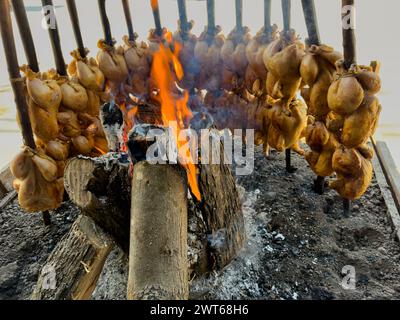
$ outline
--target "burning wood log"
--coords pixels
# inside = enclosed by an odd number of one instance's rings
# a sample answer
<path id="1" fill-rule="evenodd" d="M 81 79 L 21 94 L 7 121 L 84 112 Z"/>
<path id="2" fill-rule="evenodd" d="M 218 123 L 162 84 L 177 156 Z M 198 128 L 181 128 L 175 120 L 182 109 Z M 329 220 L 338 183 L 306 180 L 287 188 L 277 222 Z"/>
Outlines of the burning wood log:
<path id="1" fill-rule="evenodd" d="M 125 252 L 128 252 L 129 242 L 130 206 L 131 184 L 129 176 L 129 163 L 124 161 L 123 154 L 120 155 L 111 153 L 100 158 L 75 158 L 70 160 L 67 164 L 65 169 L 64 182 L 66 190 L 71 200 L 82 209 L 82 214 L 90 217 L 104 230 L 109 233 Z"/>
<path id="2" fill-rule="evenodd" d="M 129 265 L 128 290 L 127 297 L 131 300 L 183 300 L 188 299 L 189 291 L 187 254 L 187 233 L 188 229 L 187 184 L 185 171 L 178 165 L 165 164 L 152 165 L 145 161 L 143 161 L 135 165 L 132 183 L 131 234 Z"/>
<path id="3" fill-rule="evenodd" d="M 205 224 L 208 241 L 208 270 L 218 270 L 223 268 L 230 263 L 232 259 L 236 257 L 243 246 L 245 238 L 244 220 L 239 196 L 234 177 L 230 168 L 224 161 L 225 153 L 224 144 L 220 144 L 219 160 L 218 164 L 199 164 L 198 168 L 199 172 L 199 188 L 202 196 L 201 201 L 195 201 L 196 208 L 200 211 Z M 203 155 L 208 153 L 211 160 L 218 150 L 213 150 L 213 139 L 210 134 L 209 141 L 210 150 L 202 150 Z M 203 122 L 198 127 L 199 130 L 210 129 L 214 126 L 211 122 Z"/>
<path id="4" fill-rule="evenodd" d="M 83 216 L 79 216 L 71 228 L 70 232 L 60 241 L 46 262 L 39 277 L 37 284 L 31 297 L 32 300 L 86 300 L 90 299 L 105 262 L 113 247 L 113 243 L 110 237 L 103 232 L 89 217 Z"/>
<path id="5" fill-rule="evenodd" d="M 162 138 L 165 129 L 151 125 L 142 125 L 134 127 L 129 136 L 128 147 L 134 167 L 132 184 L 131 219 L 129 269 L 128 288 L 127 297 L 131 300 L 182 300 L 187 299 L 189 294 L 188 279 L 187 247 L 188 241 L 188 211 L 187 192 L 188 188 L 185 170 L 180 166 L 174 163 L 156 164 L 150 164 L 147 160 L 151 161 L 146 155 L 149 149 L 154 143 L 153 138 Z M 164 150 L 158 149 L 158 152 L 166 152 L 170 145 Z"/>
<path id="6" fill-rule="evenodd" d="M 191 259 L 189 266 L 189 274 L 200 274 L 225 267 L 239 253 L 244 241 L 244 225 L 240 202 L 233 175 L 228 165 L 223 164 L 224 150 L 221 146 L 221 164 L 210 165 L 202 164 L 198 165 L 198 182 L 201 195 L 201 201 L 190 200 L 189 217 L 195 226 L 196 231 L 189 230 L 191 237 L 196 239 L 191 245 L 196 251 L 197 259 Z M 71 200 L 81 208 L 84 215 L 91 217 L 96 223 L 112 236 L 127 254 L 129 247 L 129 227 L 131 204 L 131 195 L 129 172 L 129 165 L 114 158 L 118 154 L 111 154 L 98 158 L 76 158 L 69 161 L 65 170 L 64 184 Z M 138 125 L 135 130 L 144 132 L 142 140 L 135 138 L 135 145 L 130 144 L 131 156 L 136 163 L 146 160 L 145 154 L 141 150 L 149 147 L 152 142 L 147 141 L 144 137 L 150 125 Z M 217 192 L 217 190 L 225 190 L 225 192 Z M 204 129 L 200 125 L 197 129 Z"/>

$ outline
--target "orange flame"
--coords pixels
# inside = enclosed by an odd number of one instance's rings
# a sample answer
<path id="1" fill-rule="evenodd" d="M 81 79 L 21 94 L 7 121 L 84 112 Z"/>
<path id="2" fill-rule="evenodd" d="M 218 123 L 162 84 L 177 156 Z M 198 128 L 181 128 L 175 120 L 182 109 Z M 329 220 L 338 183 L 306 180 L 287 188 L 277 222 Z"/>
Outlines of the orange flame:
<path id="1" fill-rule="evenodd" d="M 169 126 L 171 122 L 177 122 L 177 128 L 169 128 L 175 131 L 174 136 L 179 137 L 180 130 L 184 129 L 186 125 L 192 117 L 192 113 L 188 107 L 189 94 L 186 89 L 182 97 L 175 94 L 177 90 L 175 84 L 176 80 L 181 80 L 184 75 L 183 69 L 178 57 L 181 48 L 178 42 L 172 42 L 172 35 L 170 32 L 165 35 L 168 45 L 160 44 L 159 50 L 154 54 L 151 75 L 152 79 L 159 90 L 157 98 L 161 104 L 162 121 L 165 126 Z M 185 167 L 187 172 L 188 180 L 191 190 L 195 197 L 199 200 L 201 199 L 197 178 L 197 169 L 193 161 L 190 153 L 190 149 L 186 149 L 186 153 L 182 153 L 181 148 L 186 142 L 178 139 L 177 143 L 180 157 L 185 159 Z M 169 44 L 173 44 L 174 50 L 170 48 Z"/>
<path id="2" fill-rule="evenodd" d="M 99 147 L 95 145 L 94 148 L 94 149 L 98 151 L 100 155 L 104 155 L 108 153 L 107 152 L 103 150 Z"/>
<path id="3" fill-rule="evenodd" d="M 156 10 L 158 7 L 158 0 L 151 0 L 151 6 L 153 10 Z"/>
<path id="4" fill-rule="evenodd" d="M 126 103 L 121 103 L 119 106 L 124 116 L 124 120 L 125 124 L 123 135 L 124 144 L 122 147 L 121 151 L 123 152 L 127 152 L 128 148 L 127 149 L 128 134 L 135 124 L 135 117 L 138 111 L 138 107 L 136 106 L 129 106 L 129 108 L 127 108 Z"/>

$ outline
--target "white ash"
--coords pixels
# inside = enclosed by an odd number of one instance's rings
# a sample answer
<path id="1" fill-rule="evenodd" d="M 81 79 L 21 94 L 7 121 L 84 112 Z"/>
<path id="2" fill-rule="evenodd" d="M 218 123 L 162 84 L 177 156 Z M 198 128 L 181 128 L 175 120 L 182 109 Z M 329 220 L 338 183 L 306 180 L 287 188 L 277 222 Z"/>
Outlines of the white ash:
<path id="1" fill-rule="evenodd" d="M 95 290 L 92 295 L 92 300 L 125 300 L 126 298 L 128 275 L 128 258 L 119 247 L 116 246 L 110 254 L 106 261 L 102 272 L 99 279 Z"/>
<path id="2" fill-rule="evenodd" d="M 259 252 L 264 249 L 262 245 L 261 236 L 257 229 L 260 222 L 253 207 L 258 197 L 256 192 L 245 192 L 243 187 L 238 187 L 243 205 L 243 210 L 247 237 L 245 245 L 239 255 L 231 264 L 221 271 L 215 272 L 210 275 L 195 279 L 191 283 L 191 294 L 192 298 L 201 297 L 206 293 L 211 295 L 216 299 L 236 299 L 245 298 L 250 296 L 259 297 L 261 293 L 257 283 L 256 273 L 263 268 L 259 260 Z M 115 248 L 108 258 L 100 277 L 95 291 L 92 296 L 93 299 L 98 300 L 110 299 L 113 300 L 122 300 L 126 299 L 126 294 L 128 271 L 128 259 L 119 248 Z M 199 243 L 196 238 L 199 230 L 192 230 L 193 227 L 200 225 L 189 220 L 189 255 L 190 265 L 195 262 L 201 249 L 192 246 L 193 243 Z M 216 235 L 212 240 L 217 244 L 223 240 Z M 218 233 L 223 239 L 224 232 Z"/>

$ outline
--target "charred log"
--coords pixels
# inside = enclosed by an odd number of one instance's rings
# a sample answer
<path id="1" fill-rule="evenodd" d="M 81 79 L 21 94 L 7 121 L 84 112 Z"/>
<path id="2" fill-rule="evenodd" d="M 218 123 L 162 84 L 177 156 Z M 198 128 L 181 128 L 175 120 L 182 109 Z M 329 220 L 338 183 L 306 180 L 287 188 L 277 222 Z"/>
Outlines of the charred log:
<path id="1" fill-rule="evenodd" d="M 129 175 L 129 162 L 125 162 L 124 154 L 109 154 L 99 158 L 75 158 L 69 161 L 66 167 L 64 179 L 65 187 L 71 199 L 76 205 L 82 209 L 82 213 L 90 217 L 104 230 L 110 234 L 126 253 L 129 249 L 130 202 L 131 192 L 131 183 Z"/>
<path id="2" fill-rule="evenodd" d="M 71 228 L 70 232 L 60 241 L 46 262 L 39 277 L 37 284 L 31 297 L 32 300 L 85 300 L 90 299 L 106 260 L 113 247 L 113 242 L 110 237 L 103 232 L 89 217 L 84 216 L 80 216 L 75 222 Z"/>

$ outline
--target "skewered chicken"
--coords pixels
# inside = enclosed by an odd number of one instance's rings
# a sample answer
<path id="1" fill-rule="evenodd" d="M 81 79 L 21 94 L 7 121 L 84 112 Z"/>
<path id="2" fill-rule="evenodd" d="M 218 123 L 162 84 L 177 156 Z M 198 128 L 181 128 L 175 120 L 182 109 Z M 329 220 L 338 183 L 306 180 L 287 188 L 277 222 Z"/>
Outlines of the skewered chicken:
<path id="1" fill-rule="evenodd" d="M 268 71 L 266 84 L 266 88 L 268 95 L 267 103 L 269 106 L 268 117 L 267 121 L 268 125 L 267 137 L 268 145 L 279 151 L 283 151 L 287 149 L 291 148 L 300 154 L 305 154 L 299 145 L 299 141 L 307 124 L 307 107 L 302 101 L 294 99 L 301 84 L 300 66 L 304 53 L 304 46 L 298 39 L 294 31 L 291 30 L 287 32 L 282 32 L 279 38 L 270 43 L 264 52 L 263 57 L 264 63 Z M 266 151 L 269 148 L 265 147 Z"/>
<path id="2" fill-rule="evenodd" d="M 68 72 L 71 77 L 77 77 L 80 83 L 88 90 L 96 92 L 101 92 L 104 90 L 105 82 L 105 78 L 103 72 L 99 68 L 98 64 L 94 58 L 87 58 L 83 59 L 80 54 L 78 49 L 75 51 L 71 52 L 71 54 L 74 59 L 68 66 Z"/>
<path id="3" fill-rule="evenodd" d="M 222 47 L 225 41 L 225 37 L 221 33 L 221 27 L 217 25 L 215 34 L 210 34 L 207 27 L 203 32 L 198 39 L 194 51 L 194 58 L 198 61 L 200 68 L 200 72 L 197 78 L 196 88 L 201 90 L 205 89 L 209 91 L 216 91 L 221 90 L 223 65 L 222 61 L 221 52 Z"/>
<path id="4" fill-rule="evenodd" d="M 264 52 L 268 46 L 272 41 L 276 40 L 277 34 L 277 26 L 275 25 L 271 28 L 271 32 L 266 31 L 264 27 L 251 39 L 246 47 L 246 56 L 249 64 L 248 65 L 245 76 L 245 84 L 248 91 L 255 96 L 259 96 L 263 94 L 266 90 L 266 82 L 268 71 L 265 65 L 263 60 Z"/>
<path id="5" fill-rule="evenodd" d="M 299 142 L 307 123 L 307 106 L 300 100 L 293 100 L 288 107 L 285 104 L 284 100 L 274 100 L 270 98 L 268 102 L 272 106 L 268 111 L 268 145 L 280 152 L 284 151 L 287 149 L 292 149 L 303 156 L 304 152 L 300 147 Z"/>
<path id="6" fill-rule="evenodd" d="M 378 100 L 374 95 L 380 90 L 381 84 L 379 76 L 379 63 L 373 62 L 370 67 L 360 66 L 352 66 L 349 70 L 345 70 L 343 61 L 337 62 L 337 79 L 332 84 L 329 90 L 328 97 L 328 101 L 331 112 L 328 117 L 329 127 L 332 127 L 339 138 L 341 144 L 336 150 L 332 158 L 333 168 L 337 175 L 337 179 L 329 184 L 334 189 L 343 197 L 350 200 L 359 199 L 366 191 L 371 182 L 373 170 L 371 160 L 374 152 L 365 145 L 370 137 L 375 133 L 377 126 L 379 117 L 381 110 L 381 106 Z"/>
<path id="7" fill-rule="evenodd" d="M 86 89 L 78 83 L 77 79 L 72 79 L 70 80 L 64 80 L 58 81 L 63 84 L 60 85 L 62 96 L 62 103 L 63 107 L 64 107 L 77 112 L 86 112 L 88 105 L 88 100 L 89 100 Z"/>
<path id="8" fill-rule="evenodd" d="M 267 90 L 269 95 L 275 99 L 282 99 L 283 103 L 283 106 L 288 106 L 296 96 L 301 84 L 300 66 L 305 53 L 304 48 L 304 44 L 300 42 L 294 30 L 291 30 L 286 33 L 282 32 L 279 38 L 270 43 L 264 53 L 263 57 L 264 63 L 268 71 L 267 82 Z"/>
<path id="9" fill-rule="evenodd" d="M 195 88 L 196 83 L 196 79 L 200 71 L 200 67 L 199 63 L 194 56 L 195 47 L 198 39 L 191 31 L 194 26 L 194 21 L 190 21 L 187 26 L 188 30 L 187 34 L 183 38 L 183 32 L 181 29 L 180 22 L 178 22 L 178 31 L 174 33 L 174 40 L 178 42 L 181 46 L 179 54 L 179 59 L 183 68 L 184 72 L 184 77 L 180 83 L 181 87 L 188 90 L 189 92 L 193 92 Z"/>
<path id="10" fill-rule="evenodd" d="M 25 73 L 26 80 L 26 84 L 28 95 L 27 99 L 28 103 L 29 113 L 33 131 L 36 137 L 43 141 L 47 142 L 57 138 L 59 133 L 59 129 L 57 121 L 57 114 L 62 98 L 62 92 L 56 80 L 43 80 L 43 76 L 30 70 L 28 66 L 24 66 L 20 69 Z"/>
<path id="11" fill-rule="evenodd" d="M 232 91 L 238 91 L 242 88 L 245 77 L 248 64 L 246 53 L 246 48 L 251 38 L 248 27 L 244 27 L 239 30 L 236 28 L 229 34 L 221 49 L 221 57 L 224 65 L 222 86 L 225 90 Z"/>
<path id="12" fill-rule="evenodd" d="M 343 197 L 347 199 L 354 200 L 361 198 L 368 188 L 371 182 L 373 174 L 373 167 L 371 161 L 373 154 L 372 149 L 370 152 L 362 154 L 357 149 L 349 149 L 341 145 L 336 151 L 333 157 L 333 168 L 337 174 L 337 179 L 330 183 L 330 187 L 338 192 Z"/>
<path id="13" fill-rule="evenodd" d="M 131 92 L 137 95 L 142 95 L 148 92 L 148 80 L 150 72 L 150 66 L 149 49 L 148 45 L 144 42 L 137 43 L 136 41 L 130 41 L 128 36 L 124 36 L 123 40 L 124 42 L 124 55 L 127 66 L 129 70 L 129 83 Z"/>
<path id="14" fill-rule="evenodd" d="M 324 121 L 330 110 L 328 104 L 327 95 L 328 97 L 328 91 L 333 81 L 333 77 L 336 70 L 335 63 L 343 56 L 338 52 L 334 51 L 333 48 L 323 45 L 319 46 L 313 45 L 306 49 L 308 50 L 302 61 L 300 68 L 300 74 L 306 86 L 302 90 L 302 95 L 308 106 L 309 110 L 308 109 L 309 114 L 316 118 L 317 120 Z"/>
<path id="15" fill-rule="evenodd" d="M 13 186 L 17 189 L 19 202 L 21 207 L 28 212 L 36 212 L 57 209 L 61 203 L 63 199 L 64 190 L 63 179 L 59 177 L 58 167 L 56 162 L 44 154 L 40 151 L 34 151 L 26 146 L 24 150 L 15 157 L 11 164 L 11 170 L 16 179 Z"/>
<path id="16" fill-rule="evenodd" d="M 103 73 L 105 77 L 109 82 L 112 89 L 116 91 L 115 94 L 120 90 L 120 86 L 127 80 L 129 72 L 128 71 L 128 67 L 124 55 L 124 48 L 120 47 L 109 46 L 105 41 L 101 40 L 97 43 L 100 50 L 97 55 L 97 59 L 98 65 L 100 69 Z"/>
<path id="17" fill-rule="evenodd" d="M 310 166 L 317 176 L 324 177 L 331 176 L 334 172 L 332 165 L 332 158 L 339 144 L 338 143 L 333 133 L 329 132 L 324 123 L 320 121 L 316 121 L 312 116 L 309 116 L 308 124 L 306 132 L 306 143 L 311 147 L 311 151 L 306 154 L 306 159 Z"/>

